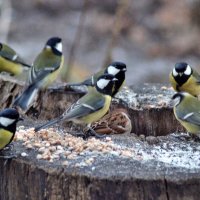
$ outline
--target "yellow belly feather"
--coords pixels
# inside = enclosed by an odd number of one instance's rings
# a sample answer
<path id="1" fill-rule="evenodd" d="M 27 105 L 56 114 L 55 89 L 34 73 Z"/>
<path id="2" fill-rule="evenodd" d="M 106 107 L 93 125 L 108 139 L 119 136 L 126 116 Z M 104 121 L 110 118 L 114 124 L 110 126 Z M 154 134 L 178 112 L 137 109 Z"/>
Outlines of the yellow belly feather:
<path id="1" fill-rule="evenodd" d="M 111 101 L 111 97 L 109 95 L 105 95 L 105 100 L 104 107 L 100 109 L 100 110 L 90 114 L 85 117 L 80 118 L 80 119 L 75 120 L 71 120 L 74 121 L 75 123 L 79 123 L 83 124 L 83 123 L 87 124 L 91 124 L 93 122 L 97 121 L 103 117 L 108 111 L 110 106 Z"/>
<path id="2" fill-rule="evenodd" d="M 10 61 L 1 57 L 0 58 L 0 72 L 4 72 L 3 71 L 10 73 L 14 75 L 18 75 L 18 74 L 22 73 L 23 69 L 24 68 L 20 65 L 22 64 L 18 64 Z"/>
<path id="3" fill-rule="evenodd" d="M 12 133 L 9 131 L 2 129 L 0 129 L 0 150 L 4 148 L 7 144 L 9 144 L 12 137 L 13 137 L 13 133 Z"/>

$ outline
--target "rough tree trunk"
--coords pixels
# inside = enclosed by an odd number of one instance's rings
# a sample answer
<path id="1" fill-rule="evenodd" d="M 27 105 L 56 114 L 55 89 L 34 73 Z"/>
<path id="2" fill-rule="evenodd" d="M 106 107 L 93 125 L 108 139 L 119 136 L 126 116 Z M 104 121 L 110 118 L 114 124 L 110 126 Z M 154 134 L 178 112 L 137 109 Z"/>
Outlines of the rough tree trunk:
<path id="1" fill-rule="evenodd" d="M 0 159 L 0 200 L 20 200 L 24 199 L 33 200 L 62 200 L 66 199 L 81 200 L 95 199 L 96 200 L 114 200 L 118 199 L 143 200 L 198 200 L 200 195 L 200 169 L 195 169 L 189 170 L 182 168 L 170 166 L 158 161 L 145 161 L 133 160 L 126 158 L 114 157 L 111 159 L 104 157 L 95 164 L 95 170 L 90 167 L 77 168 L 69 166 L 65 167 L 59 164 L 59 162 L 50 163 L 36 159 L 36 153 L 32 150 L 28 150 L 29 157 L 20 157 L 7 161 Z M 133 127 L 133 132 L 137 134 L 152 135 L 165 135 L 174 131 L 180 126 L 174 118 L 172 114 L 172 108 L 169 107 L 168 101 L 173 93 L 171 90 L 163 89 L 161 85 L 145 85 L 141 88 L 135 88 L 127 89 L 120 94 L 120 97 L 129 94 L 128 101 L 128 110 L 131 116 Z M 37 115 L 38 120 L 46 120 L 57 116 L 63 112 L 69 104 L 79 98 L 80 94 L 74 95 L 61 92 L 53 92 L 49 89 L 40 94 L 39 101 L 34 105 L 37 105 L 28 112 L 29 117 L 34 118 L 37 116 L 32 114 L 33 110 Z M 0 84 L 1 95 L 5 98 L 1 98 L 1 108 L 10 107 L 14 98 L 22 88 L 21 84 L 1 77 Z M 15 145 L 16 151 L 25 151 L 23 146 L 18 141 Z M 114 108 L 123 105 L 114 104 Z M 164 98 L 164 103 L 159 100 Z M 130 141 L 124 141 L 128 144 Z"/>

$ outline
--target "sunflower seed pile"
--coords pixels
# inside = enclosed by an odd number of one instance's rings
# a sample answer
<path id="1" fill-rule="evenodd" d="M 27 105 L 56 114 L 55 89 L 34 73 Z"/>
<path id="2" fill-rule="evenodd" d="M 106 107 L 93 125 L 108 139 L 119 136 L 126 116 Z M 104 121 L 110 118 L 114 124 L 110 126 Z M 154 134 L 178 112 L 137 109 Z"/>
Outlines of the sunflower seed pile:
<path id="1" fill-rule="evenodd" d="M 135 157 L 135 152 L 125 147 L 122 147 L 112 141 L 111 137 L 106 137 L 102 139 L 96 139 L 92 137 L 87 140 L 83 140 L 82 138 L 74 136 L 63 131 L 61 132 L 54 128 L 45 129 L 38 132 L 35 132 L 33 128 L 25 129 L 23 126 L 19 127 L 15 137 L 15 141 L 21 141 L 23 145 L 26 149 L 31 149 L 35 150 L 36 154 L 36 158 L 40 160 L 46 160 L 50 162 L 53 162 L 58 160 L 62 161 L 62 165 L 68 165 L 71 160 L 75 160 L 81 157 L 85 158 L 84 162 L 77 163 L 76 165 L 90 165 L 94 162 L 95 158 L 100 155 L 104 156 L 108 155 L 127 157 L 125 158 Z M 28 156 L 28 153 L 22 151 L 21 156 Z"/>

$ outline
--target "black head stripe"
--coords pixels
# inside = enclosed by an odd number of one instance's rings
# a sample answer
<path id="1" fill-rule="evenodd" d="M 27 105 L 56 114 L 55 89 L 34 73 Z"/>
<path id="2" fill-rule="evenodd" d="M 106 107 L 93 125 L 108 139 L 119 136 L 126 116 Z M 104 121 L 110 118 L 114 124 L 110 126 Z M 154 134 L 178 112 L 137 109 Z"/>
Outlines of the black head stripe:
<path id="1" fill-rule="evenodd" d="M 126 64 L 122 62 L 116 61 L 114 63 L 113 61 L 110 65 L 114 66 L 118 69 L 122 69 L 126 68 Z"/>
<path id="2" fill-rule="evenodd" d="M 56 44 L 61 42 L 62 41 L 61 38 L 57 37 L 53 37 L 49 39 L 46 44 L 47 46 L 51 46 L 52 47 L 56 45 Z"/>
<path id="3" fill-rule="evenodd" d="M 56 48 L 52 48 L 53 53 L 58 56 L 62 56 L 62 52 L 58 51 Z"/>
<path id="4" fill-rule="evenodd" d="M 182 99 L 184 97 L 183 93 L 179 92 L 175 94 L 172 96 L 172 99 L 177 99 L 175 98 L 180 97 Z"/>
<path id="5" fill-rule="evenodd" d="M 175 77 L 174 78 L 176 82 L 177 82 L 179 86 L 181 86 L 185 83 L 187 82 L 191 75 L 187 75 L 183 74 L 184 75 L 180 76 L 179 75 Z"/>

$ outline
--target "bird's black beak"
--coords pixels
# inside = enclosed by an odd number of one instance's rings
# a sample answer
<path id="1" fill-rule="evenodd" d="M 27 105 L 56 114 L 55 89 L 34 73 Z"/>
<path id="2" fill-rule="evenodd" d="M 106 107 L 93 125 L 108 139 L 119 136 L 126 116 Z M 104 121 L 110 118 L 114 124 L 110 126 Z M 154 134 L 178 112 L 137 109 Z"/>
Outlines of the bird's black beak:
<path id="1" fill-rule="evenodd" d="M 182 77 L 183 73 L 184 72 L 179 72 L 179 76 Z"/>
<path id="2" fill-rule="evenodd" d="M 111 80 L 115 82 L 119 80 L 117 78 L 113 78 L 113 79 Z"/>

